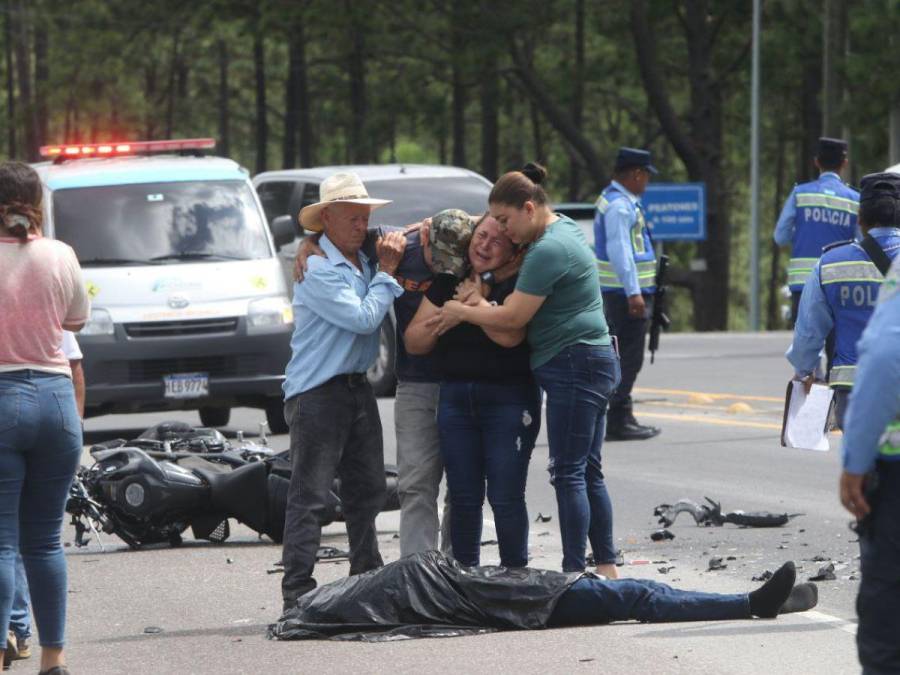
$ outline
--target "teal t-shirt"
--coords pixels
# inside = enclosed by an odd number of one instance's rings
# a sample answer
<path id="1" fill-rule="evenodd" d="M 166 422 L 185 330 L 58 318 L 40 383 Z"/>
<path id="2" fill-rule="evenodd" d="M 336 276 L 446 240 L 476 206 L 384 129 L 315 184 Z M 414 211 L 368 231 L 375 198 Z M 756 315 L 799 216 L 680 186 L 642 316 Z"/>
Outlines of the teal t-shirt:
<path id="1" fill-rule="evenodd" d="M 611 341 L 604 314 L 602 297 L 595 257 L 579 227 L 569 217 L 562 216 L 548 226 L 544 234 L 530 245 L 520 270 L 516 290 L 528 294 L 547 297 L 528 325 L 527 336 L 531 349 L 531 368 L 535 369 L 548 361 L 565 348 L 575 344 L 609 345 Z"/>

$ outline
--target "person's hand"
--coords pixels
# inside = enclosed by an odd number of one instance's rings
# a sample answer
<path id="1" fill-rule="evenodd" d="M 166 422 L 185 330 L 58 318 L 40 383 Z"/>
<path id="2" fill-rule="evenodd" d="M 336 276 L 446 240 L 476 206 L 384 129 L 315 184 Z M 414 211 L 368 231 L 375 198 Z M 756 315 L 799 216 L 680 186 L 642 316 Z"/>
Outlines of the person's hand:
<path id="1" fill-rule="evenodd" d="M 469 306 L 479 306 L 484 300 L 483 288 L 481 279 L 474 271 L 471 276 L 463 281 L 458 285 L 453 299 Z"/>
<path id="2" fill-rule="evenodd" d="M 809 394 L 813 385 L 816 381 L 815 374 L 811 373 L 805 377 L 800 380 L 802 382 L 804 389 L 806 395 L 810 395 Z"/>
<path id="3" fill-rule="evenodd" d="M 410 224 L 405 227 L 403 231 L 404 235 L 410 234 L 421 230 L 424 228 L 427 230 L 431 223 L 432 218 L 426 218 L 419 222 Z"/>
<path id="4" fill-rule="evenodd" d="M 293 275 L 295 282 L 302 282 L 308 266 L 307 263 L 308 258 L 312 255 L 324 257 L 326 253 L 319 247 L 319 237 L 316 235 L 312 235 L 303 238 L 303 239 L 298 247 L 294 263 Z"/>
<path id="5" fill-rule="evenodd" d="M 644 318 L 646 309 L 646 305 L 643 296 L 639 294 L 628 296 L 628 313 L 631 318 Z"/>
<path id="6" fill-rule="evenodd" d="M 465 305 L 455 300 L 452 300 L 445 303 L 436 316 L 426 321 L 425 326 L 431 330 L 434 335 L 440 336 L 460 324 L 464 319 Z"/>
<path id="7" fill-rule="evenodd" d="M 397 267 L 402 259 L 406 244 L 406 239 L 403 232 L 397 231 L 387 233 L 384 237 L 379 238 L 376 244 L 376 251 L 379 263 L 380 270 L 388 274 L 393 276 L 396 272 Z"/>
<path id="8" fill-rule="evenodd" d="M 870 513 L 870 507 L 866 500 L 864 495 L 865 479 L 865 475 L 861 474 L 855 474 L 844 471 L 841 476 L 840 481 L 840 496 L 841 502 L 845 508 L 859 520 Z"/>

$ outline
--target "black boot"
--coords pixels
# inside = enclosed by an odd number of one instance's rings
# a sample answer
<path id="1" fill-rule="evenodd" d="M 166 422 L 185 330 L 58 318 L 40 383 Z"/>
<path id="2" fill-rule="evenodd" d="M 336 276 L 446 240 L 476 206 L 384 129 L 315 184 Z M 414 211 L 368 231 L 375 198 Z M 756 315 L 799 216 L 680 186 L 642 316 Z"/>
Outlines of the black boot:
<path id="1" fill-rule="evenodd" d="M 646 440 L 654 437 L 662 433 L 659 428 L 639 424 L 630 411 L 624 414 L 614 415 L 609 415 L 605 440 L 610 441 Z"/>

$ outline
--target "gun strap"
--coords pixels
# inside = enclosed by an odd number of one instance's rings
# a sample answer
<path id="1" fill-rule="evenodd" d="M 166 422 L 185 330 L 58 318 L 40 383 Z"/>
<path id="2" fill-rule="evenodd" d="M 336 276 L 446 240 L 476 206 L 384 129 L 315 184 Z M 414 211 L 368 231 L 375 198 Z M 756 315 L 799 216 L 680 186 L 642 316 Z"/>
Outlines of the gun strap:
<path id="1" fill-rule="evenodd" d="M 860 245 L 884 277 L 886 277 L 891 266 L 891 260 L 880 245 L 870 234 L 866 234 L 860 242 Z"/>

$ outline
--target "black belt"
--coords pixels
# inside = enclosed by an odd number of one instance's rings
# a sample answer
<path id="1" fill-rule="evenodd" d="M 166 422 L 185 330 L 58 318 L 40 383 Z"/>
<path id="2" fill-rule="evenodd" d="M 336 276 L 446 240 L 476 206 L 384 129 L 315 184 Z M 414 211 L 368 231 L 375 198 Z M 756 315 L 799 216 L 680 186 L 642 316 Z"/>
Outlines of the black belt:
<path id="1" fill-rule="evenodd" d="M 324 384 L 331 384 L 333 383 L 345 385 L 351 388 L 361 386 L 368 383 L 367 374 L 364 372 L 360 373 L 346 373 L 336 375 L 325 382 Z"/>

